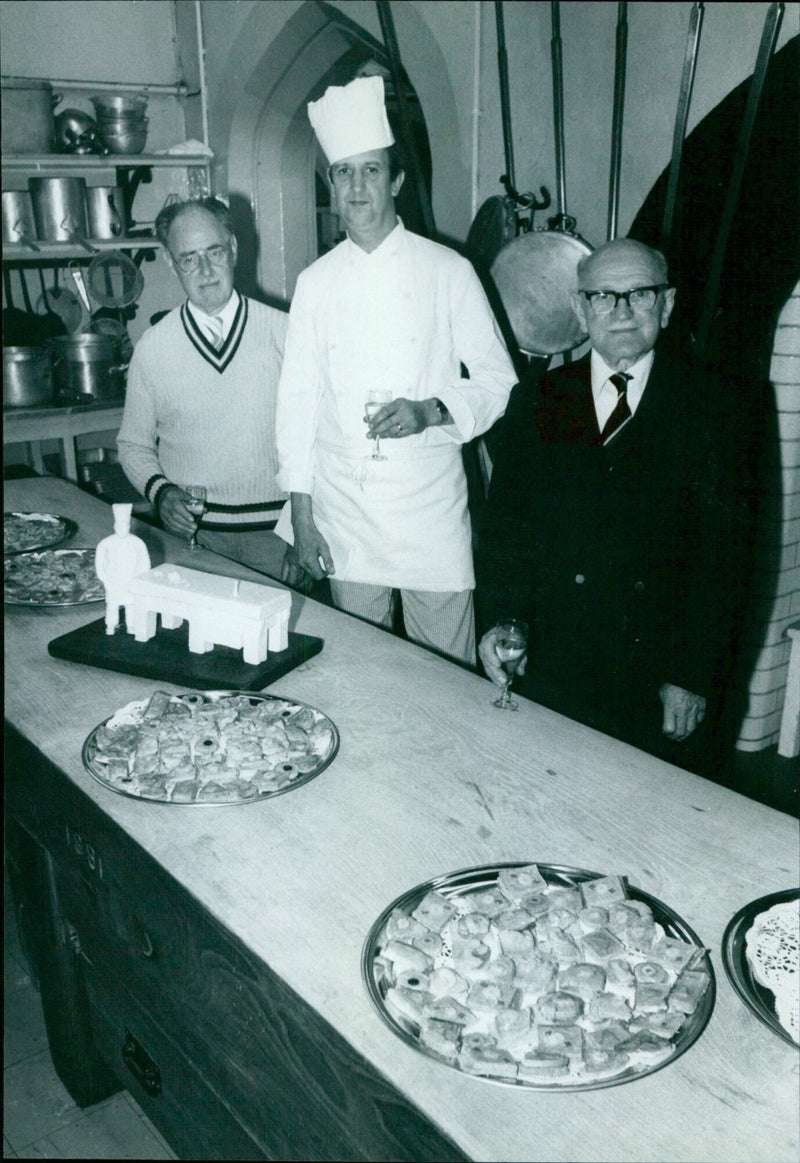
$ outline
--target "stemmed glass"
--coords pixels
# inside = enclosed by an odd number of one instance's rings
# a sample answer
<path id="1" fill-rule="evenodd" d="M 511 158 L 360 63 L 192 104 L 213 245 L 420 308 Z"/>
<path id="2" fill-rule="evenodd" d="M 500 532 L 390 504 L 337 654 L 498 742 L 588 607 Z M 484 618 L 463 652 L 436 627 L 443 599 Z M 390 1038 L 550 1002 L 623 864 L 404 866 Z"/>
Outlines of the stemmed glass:
<path id="1" fill-rule="evenodd" d="M 200 548 L 197 541 L 197 534 L 201 518 L 206 509 L 207 490 L 205 486 L 195 485 L 183 485 L 182 489 L 186 506 L 190 513 L 197 518 L 194 530 L 188 544 L 189 552 L 196 552 Z"/>
<path id="2" fill-rule="evenodd" d="M 366 416 L 371 419 L 382 407 L 391 402 L 392 398 L 391 392 L 379 390 L 370 390 L 367 394 L 367 400 L 365 406 Z M 387 458 L 380 453 L 379 436 L 374 436 L 374 446 L 370 459 L 375 460 L 386 460 Z"/>
<path id="3" fill-rule="evenodd" d="M 510 698 L 509 692 L 516 670 L 517 663 L 526 650 L 529 628 L 527 623 L 514 619 L 504 619 L 496 625 L 494 647 L 502 666 L 508 676 L 500 697 L 491 704 L 499 709 L 518 710 L 518 703 Z"/>

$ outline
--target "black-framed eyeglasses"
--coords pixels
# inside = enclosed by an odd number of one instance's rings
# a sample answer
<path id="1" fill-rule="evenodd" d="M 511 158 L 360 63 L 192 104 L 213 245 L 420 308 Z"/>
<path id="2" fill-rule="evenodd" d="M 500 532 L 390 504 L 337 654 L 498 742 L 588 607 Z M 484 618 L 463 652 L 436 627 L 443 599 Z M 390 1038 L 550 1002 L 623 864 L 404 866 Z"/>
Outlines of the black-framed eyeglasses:
<path id="1" fill-rule="evenodd" d="M 661 291 L 667 290 L 670 284 L 659 284 L 657 285 L 637 287 L 624 292 L 619 292 L 608 289 L 593 291 L 580 290 L 579 294 L 583 295 L 591 307 L 595 314 L 602 315 L 610 313 L 616 308 L 620 300 L 624 300 L 627 306 L 634 311 L 644 312 L 652 310 L 656 303 L 658 295 Z"/>
<path id="2" fill-rule="evenodd" d="M 174 264 L 184 273 L 192 273 L 198 269 L 203 256 L 214 266 L 223 266 L 227 261 L 230 249 L 228 244 L 217 244 L 204 249 L 182 255 L 178 257 L 173 256 Z"/>

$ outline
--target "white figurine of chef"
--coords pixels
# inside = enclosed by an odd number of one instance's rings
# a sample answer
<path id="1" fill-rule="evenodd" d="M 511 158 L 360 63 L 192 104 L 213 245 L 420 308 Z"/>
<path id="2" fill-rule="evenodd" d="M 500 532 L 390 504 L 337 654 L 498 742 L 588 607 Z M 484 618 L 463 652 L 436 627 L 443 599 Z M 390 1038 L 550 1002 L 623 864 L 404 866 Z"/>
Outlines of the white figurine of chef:
<path id="1" fill-rule="evenodd" d="M 106 635 L 113 635 L 119 624 L 119 611 L 121 606 L 127 606 L 130 582 L 140 574 L 150 569 L 150 557 L 144 541 L 130 532 L 132 504 L 128 503 L 112 504 L 114 523 L 114 534 L 101 540 L 97 547 L 95 555 L 95 568 L 98 577 L 104 585 L 106 600 Z"/>

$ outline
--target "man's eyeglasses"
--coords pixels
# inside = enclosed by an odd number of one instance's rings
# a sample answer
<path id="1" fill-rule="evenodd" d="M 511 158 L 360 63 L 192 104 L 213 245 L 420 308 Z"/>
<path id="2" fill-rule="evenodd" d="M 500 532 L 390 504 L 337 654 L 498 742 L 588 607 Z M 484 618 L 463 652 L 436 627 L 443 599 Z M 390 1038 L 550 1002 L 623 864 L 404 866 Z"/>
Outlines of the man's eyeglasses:
<path id="1" fill-rule="evenodd" d="M 184 273 L 192 273 L 199 268 L 202 256 L 206 258 L 213 266 L 223 266 L 227 261 L 230 249 L 228 245 L 221 245 L 217 244 L 202 250 L 189 253 L 173 258 L 175 265 Z"/>
<path id="2" fill-rule="evenodd" d="M 604 290 L 590 291 L 580 290 L 579 293 L 585 297 L 595 314 L 602 315 L 611 313 L 617 306 L 620 300 L 624 300 L 627 306 L 634 311 L 645 312 L 653 309 L 656 303 L 658 295 L 661 291 L 668 289 L 669 284 L 660 284 L 651 286 L 637 287 L 624 292 L 618 292 L 611 290 Z"/>

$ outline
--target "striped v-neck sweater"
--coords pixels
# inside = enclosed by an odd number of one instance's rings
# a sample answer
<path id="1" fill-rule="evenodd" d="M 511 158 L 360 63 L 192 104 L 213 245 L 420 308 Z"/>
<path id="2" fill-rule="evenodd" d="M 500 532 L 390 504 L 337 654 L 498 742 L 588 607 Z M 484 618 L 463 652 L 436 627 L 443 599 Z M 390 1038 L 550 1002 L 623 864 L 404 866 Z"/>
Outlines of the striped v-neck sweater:
<path id="1" fill-rule="evenodd" d="M 185 307 L 176 308 L 143 335 L 137 344 L 130 364 L 123 418 L 117 442 L 122 466 L 131 483 L 154 505 L 166 484 L 201 484 L 207 487 L 208 505 L 202 526 L 213 531 L 252 531 L 272 528 L 287 495 L 276 484 L 277 464 L 274 435 L 276 395 L 288 318 L 285 313 L 240 296 L 239 309 L 223 348 L 216 353 Z"/>

